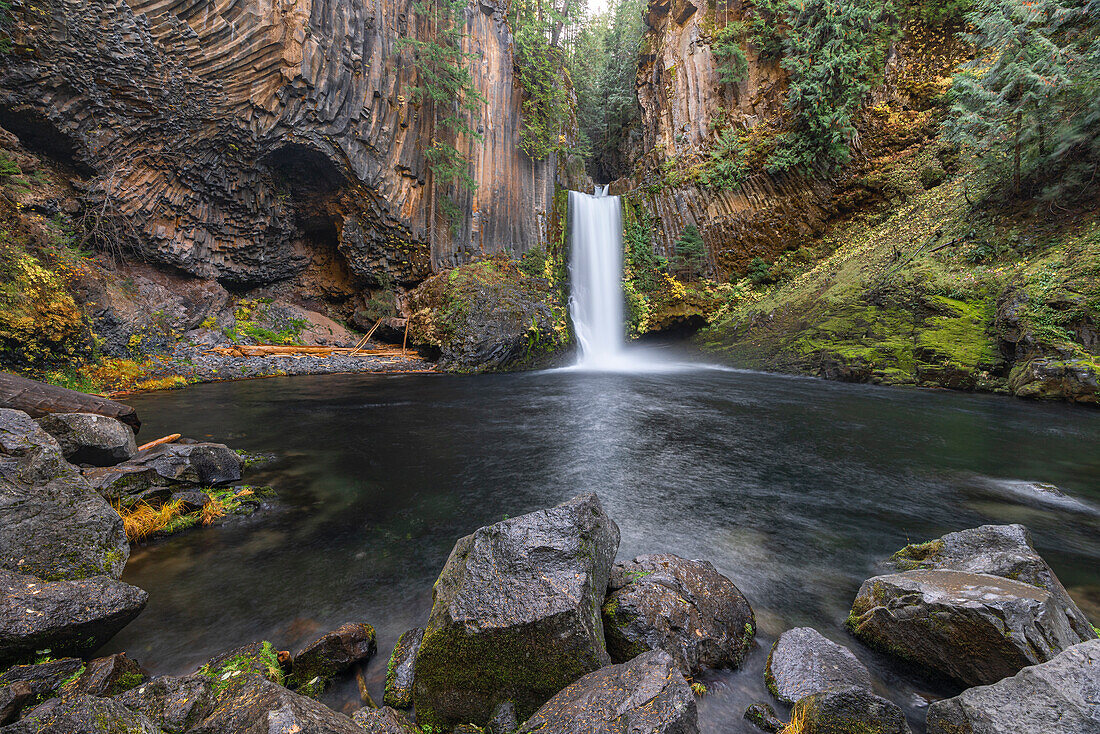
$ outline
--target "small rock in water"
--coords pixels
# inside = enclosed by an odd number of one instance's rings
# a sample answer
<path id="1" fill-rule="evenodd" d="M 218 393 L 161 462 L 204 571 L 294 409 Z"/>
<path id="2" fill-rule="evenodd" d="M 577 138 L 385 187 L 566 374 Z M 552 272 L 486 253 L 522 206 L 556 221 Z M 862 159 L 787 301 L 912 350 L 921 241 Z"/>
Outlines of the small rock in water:
<path id="1" fill-rule="evenodd" d="M 347 623 L 308 644 L 293 657 L 293 682 L 300 687 L 309 687 L 312 693 L 320 692 L 331 680 L 357 663 L 366 663 L 377 651 L 375 631 L 371 625 L 360 623 Z"/>
<path id="2" fill-rule="evenodd" d="M 424 634 L 423 627 L 405 631 L 399 638 L 391 655 L 387 670 L 384 698 L 384 703 L 397 709 L 407 709 L 413 706 L 413 697 L 414 675 L 416 657 Z"/>
<path id="3" fill-rule="evenodd" d="M 1015 734 L 1094 734 L 1100 731 L 1100 638 L 1070 647 L 1049 662 L 1025 668 L 1015 675 L 991 685 L 972 688 L 955 697 L 933 703 L 929 708 L 927 718 L 927 734 L 1001 734 L 1007 732 Z"/>
<path id="4" fill-rule="evenodd" d="M 204 486 L 213 486 L 241 480 L 243 462 L 238 454 L 223 444 L 209 443 L 176 443 L 159 445 L 138 454 L 125 465 L 151 467 L 164 479 Z"/>
<path id="5" fill-rule="evenodd" d="M 812 628 L 804 627 L 790 630 L 783 633 L 772 648 L 765 667 L 765 683 L 778 700 L 789 705 L 806 696 L 833 688 L 855 686 L 871 689 L 871 674 L 849 649 L 828 639 Z"/>
<path id="6" fill-rule="evenodd" d="M 665 651 L 657 650 L 640 655 L 627 663 L 605 667 L 584 676 L 553 697 L 519 728 L 519 734 L 631 734 L 638 732 L 653 734 L 697 734 L 699 730 L 695 697 L 674 660 Z"/>
<path id="7" fill-rule="evenodd" d="M 738 667 L 753 644 L 756 628 L 755 616 L 745 597 L 733 583 L 706 561 L 691 561 L 669 554 L 643 555 L 629 562 L 616 564 L 612 570 L 608 597 L 603 607 L 604 627 L 609 654 L 614 662 L 625 662 L 648 650 L 661 649 L 673 656 L 684 675 L 695 675 L 709 668 Z"/>
<path id="8" fill-rule="evenodd" d="M 912 734 L 902 710 L 891 701 L 880 697 L 863 687 L 854 686 L 816 693 L 799 700 L 792 709 L 791 722 L 801 722 L 801 728 L 795 730 L 800 734 L 891 734 Z"/>
<path id="9" fill-rule="evenodd" d="M 777 734 L 783 730 L 786 726 L 785 722 L 779 719 L 774 709 L 768 704 L 764 702 L 756 702 L 747 707 L 744 713 L 744 718 L 763 731 L 769 734 Z"/>
<path id="10" fill-rule="evenodd" d="M 137 451 L 133 429 L 113 418 L 89 413 L 55 413 L 37 419 L 38 424 L 57 440 L 66 459 L 75 464 L 90 464 L 103 467 L 111 466 L 130 459 Z"/>

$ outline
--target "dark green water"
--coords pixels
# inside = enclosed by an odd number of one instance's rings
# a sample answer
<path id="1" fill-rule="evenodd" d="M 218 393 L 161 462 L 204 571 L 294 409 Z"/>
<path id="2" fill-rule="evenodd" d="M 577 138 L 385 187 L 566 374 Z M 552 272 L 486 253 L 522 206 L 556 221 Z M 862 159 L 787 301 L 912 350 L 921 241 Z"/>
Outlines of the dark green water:
<path id="1" fill-rule="evenodd" d="M 842 625 L 856 590 L 879 560 L 905 544 L 983 523 L 1024 522 L 1040 550 L 1095 622 L 1100 608 L 1100 411 L 985 396 L 872 388 L 753 373 L 705 370 L 630 375 L 559 372 L 470 377 L 424 375 L 299 377 L 207 385 L 136 398 L 146 440 L 173 432 L 280 455 L 278 462 L 248 479 L 277 487 L 284 507 L 255 520 L 190 533 L 134 551 L 124 578 L 150 592 L 148 609 L 112 642 L 157 673 L 185 673 L 223 649 L 261 638 L 293 650 L 315 631 L 349 621 L 369 621 L 378 630 L 380 654 L 370 665 L 371 685 L 379 702 L 386 658 L 400 632 L 427 621 L 432 584 L 456 539 L 482 525 L 554 504 L 583 491 L 595 490 L 623 532 L 619 558 L 660 551 L 709 560 L 740 587 L 755 608 L 761 628 L 758 647 L 743 670 L 706 677 L 710 693 L 699 704 L 704 732 L 750 732 L 740 713 L 752 700 L 769 700 L 761 679 L 764 660 L 773 638 L 789 626 L 811 625 L 851 647 L 875 672 L 880 690 L 904 707 L 917 731 L 923 730 L 925 698 L 952 692 L 897 672 L 846 635 Z M 1058 484 L 1071 498 L 1053 502 L 1028 488 L 1029 481 Z M 338 708 L 354 695 L 354 686 L 346 683 L 326 699 Z"/>

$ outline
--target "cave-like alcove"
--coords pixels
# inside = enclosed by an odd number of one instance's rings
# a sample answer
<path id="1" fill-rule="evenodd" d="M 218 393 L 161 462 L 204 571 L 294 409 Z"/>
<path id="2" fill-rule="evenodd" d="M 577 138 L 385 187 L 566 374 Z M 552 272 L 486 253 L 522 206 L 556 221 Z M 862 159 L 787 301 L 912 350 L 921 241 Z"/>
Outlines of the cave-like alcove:
<path id="1" fill-rule="evenodd" d="M 78 147 L 73 138 L 60 130 L 55 124 L 44 115 L 32 109 L 17 107 L 0 106 L 0 126 L 15 135 L 27 150 L 47 157 L 73 169 L 82 176 L 92 176 L 95 172 L 88 166 L 80 161 L 77 155 Z"/>

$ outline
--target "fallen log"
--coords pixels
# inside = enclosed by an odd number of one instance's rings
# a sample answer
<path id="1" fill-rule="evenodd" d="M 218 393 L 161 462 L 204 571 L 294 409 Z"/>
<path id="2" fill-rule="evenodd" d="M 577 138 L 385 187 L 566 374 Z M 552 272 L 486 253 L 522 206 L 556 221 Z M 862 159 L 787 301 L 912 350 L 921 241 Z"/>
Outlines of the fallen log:
<path id="1" fill-rule="evenodd" d="M 326 358 L 335 355 L 342 355 L 358 357 L 375 356 L 395 356 L 403 354 L 402 350 L 392 348 L 370 349 L 343 347 L 304 347 L 265 345 L 235 345 L 223 347 L 215 347 L 202 352 L 209 355 L 244 357 L 304 357 L 313 356 Z"/>
<path id="2" fill-rule="evenodd" d="M 54 413 L 91 413 L 114 418 L 130 426 L 136 434 L 140 429 L 141 423 L 135 410 L 130 406 L 107 399 L 29 379 L 5 372 L 0 372 L 0 407 L 20 410 L 35 418 Z"/>
<path id="3" fill-rule="evenodd" d="M 137 450 L 139 452 L 164 444 L 173 442 L 181 438 L 181 434 L 176 433 L 155 440 L 139 446 Z"/>

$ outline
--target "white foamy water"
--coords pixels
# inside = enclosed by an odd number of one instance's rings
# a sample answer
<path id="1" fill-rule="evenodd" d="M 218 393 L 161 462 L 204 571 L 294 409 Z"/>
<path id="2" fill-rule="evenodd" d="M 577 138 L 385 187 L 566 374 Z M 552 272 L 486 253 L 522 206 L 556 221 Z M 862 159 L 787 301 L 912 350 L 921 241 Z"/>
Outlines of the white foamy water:
<path id="1" fill-rule="evenodd" d="M 618 196 L 607 196 L 605 187 L 593 195 L 572 191 L 569 196 L 569 207 L 571 242 L 571 287 L 570 311 L 580 348 L 579 368 L 614 370 L 626 367 L 624 357 L 625 333 L 622 284 L 623 254 L 621 204 Z"/>

